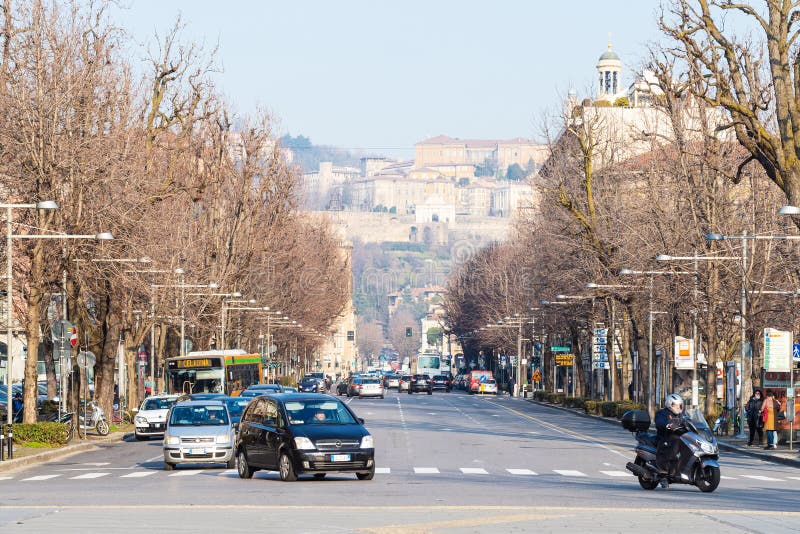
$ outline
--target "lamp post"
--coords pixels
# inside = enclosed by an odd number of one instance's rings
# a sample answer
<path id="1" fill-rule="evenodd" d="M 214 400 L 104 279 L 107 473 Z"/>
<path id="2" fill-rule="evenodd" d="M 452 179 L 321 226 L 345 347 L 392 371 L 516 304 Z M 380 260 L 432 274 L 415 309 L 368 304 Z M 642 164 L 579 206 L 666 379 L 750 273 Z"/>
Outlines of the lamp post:
<path id="1" fill-rule="evenodd" d="M 243 303 L 256 304 L 256 299 L 240 300 L 230 300 L 226 297 L 222 300 L 220 324 L 220 349 L 225 351 L 226 345 L 226 328 L 227 318 L 226 313 L 227 309 L 227 304 L 236 303 Z M 227 296 L 236 298 L 242 296 L 241 293 L 237 292 L 239 294 L 231 294 Z"/>
<path id="2" fill-rule="evenodd" d="M 28 209 L 49 210 L 58 209 L 55 201 L 41 201 L 36 203 L 12 204 L 6 203 L 0 204 L 0 208 L 6 208 L 6 224 L 7 234 L 6 238 L 7 284 L 7 310 L 6 314 L 7 328 L 7 371 L 6 375 L 7 389 L 7 424 L 11 426 L 13 419 L 13 411 L 11 377 L 13 362 L 12 344 L 13 340 L 13 329 L 12 325 L 13 317 L 13 260 L 12 239 L 83 239 L 114 240 L 113 234 L 106 232 L 95 234 L 50 234 L 14 235 L 12 229 L 13 209 Z M 31 402 L 36 402 L 34 397 Z M 10 459 L 13 454 L 9 454 Z"/>
<path id="3" fill-rule="evenodd" d="M 185 271 L 181 268 L 175 268 L 174 273 L 179 275 L 179 284 L 151 284 L 151 288 L 177 288 L 181 290 L 181 304 L 180 327 L 180 355 L 185 357 L 185 305 L 186 289 L 196 289 L 200 288 L 217 289 L 219 288 L 219 284 L 215 283 L 199 284 L 184 284 L 184 279 Z"/>

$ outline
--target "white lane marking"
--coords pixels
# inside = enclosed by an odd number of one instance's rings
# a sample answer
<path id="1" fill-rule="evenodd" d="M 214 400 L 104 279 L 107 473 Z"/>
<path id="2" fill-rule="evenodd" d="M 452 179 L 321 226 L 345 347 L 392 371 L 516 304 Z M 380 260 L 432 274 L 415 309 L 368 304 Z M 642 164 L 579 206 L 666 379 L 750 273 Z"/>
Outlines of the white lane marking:
<path id="1" fill-rule="evenodd" d="M 491 414 L 492 417 L 500 417 L 500 415 L 498 414 Z"/>
<path id="2" fill-rule="evenodd" d="M 216 475 L 216 476 L 231 477 L 238 477 L 238 473 L 237 469 L 226 469 Z"/>
<path id="3" fill-rule="evenodd" d="M 109 465 L 109 462 L 87 462 L 80 465 L 93 466 L 102 466 Z"/>
<path id="4" fill-rule="evenodd" d="M 737 478 L 735 477 L 733 477 L 721 475 L 720 479 L 721 478 L 723 480 L 737 480 Z"/>
<path id="5" fill-rule="evenodd" d="M 438 468 L 432 467 L 414 467 L 414 470 L 415 474 L 439 474 L 439 472 Z"/>
<path id="6" fill-rule="evenodd" d="M 575 470 L 553 470 L 554 472 L 563 476 L 576 477 L 586 477 L 587 475 L 579 471 Z"/>
<path id="7" fill-rule="evenodd" d="M 774 478 L 766 476 L 758 475 L 740 475 L 743 477 L 761 481 L 782 481 L 782 479 Z"/>
<path id="8" fill-rule="evenodd" d="M 531 470 L 527 469 L 506 469 L 510 474 L 515 475 L 537 475 L 537 473 Z"/>
<path id="9" fill-rule="evenodd" d="M 92 473 L 87 473 L 69 478 L 73 480 L 88 479 L 94 479 L 109 475 L 111 473 L 105 472 L 96 472 Z"/>
<path id="10" fill-rule="evenodd" d="M 460 471 L 464 474 L 488 474 L 488 473 L 485 469 L 481 468 L 460 468 Z"/>
<path id="11" fill-rule="evenodd" d="M 202 472 L 204 471 L 201 470 L 188 470 L 184 471 L 180 471 L 169 475 L 167 475 L 172 477 L 189 476 L 197 475 Z"/>
<path id="12" fill-rule="evenodd" d="M 527 433 L 535 435 L 539 435 L 540 433 L 536 431 L 530 431 Z"/>
<path id="13" fill-rule="evenodd" d="M 428 415 L 437 415 L 437 413 L 433 412 L 427 412 Z"/>
<path id="14" fill-rule="evenodd" d="M 444 431 L 451 431 L 454 429 L 448 428 L 444 428 L 440 430 Z"/>
<path id="15" fill-rule="evenodd" d="M 787 477 L 786 478 L 794 480 L 800 480 L 800 477 L 789 476 Z"/>
<path id="16" fill-rule="evenodd" d="M 0 476 L 0 480 L 10 480 L 14 478 L 10 476 L 2 476 L 1 478 Z"/>
<path id="17" fill-rule="evenodd" d="M 610 467 L 614 464 L 608 463 L 603 463 L 604 466 L 606 466 Z"/>
<path id="18" fill-rule="evenodd" d="M 387 467 L 376 467 L 375 469 L 375 473 L 378 474 L 389 474 L 391 473 L 391 469 Z"/>
<path id="19" fill-rule="evenodd" d="M 156 472 L 154 471 L 138 471 L 140 472 L 135 472 L 124 475 L 123 475 L 119 478 L 140 478 L 152 475 Z"/>
<path id="20" fill-rule="evenodd" d="M 22 481 L 37 481 L 48 480 L 62 475 L 56 474 L 54 475 L 41 475 L 22 479 Z"/>
<path id="21" fill-rule="evenodd" d="M 599 471 L 602 473 L 609 476 L 616 477 L 624 477 L 633 476 L 633 474 L 629 472 L 625 471 Z"/>
<path id="22" fill-rule="evenodd" d="M 149 459 L 144 460 L 142 463 L 146 463 L 151 462 L 158 460 L 163 460 L 164 457 L 162 453 L 161 455 L 156 456 Z"/>

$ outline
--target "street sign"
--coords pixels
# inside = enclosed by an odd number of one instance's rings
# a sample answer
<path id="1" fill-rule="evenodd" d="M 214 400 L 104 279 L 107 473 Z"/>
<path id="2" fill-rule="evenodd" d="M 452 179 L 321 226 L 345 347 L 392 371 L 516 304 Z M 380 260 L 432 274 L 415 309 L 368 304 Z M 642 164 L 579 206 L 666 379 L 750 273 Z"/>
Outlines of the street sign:
<path id="1" fill-rule="evenodd" d="M 569 346 L 551 346 L 550 348 L 551 352 L 560 353 L 567 353 L 571 352 L 571 347 Z"/>
<path id="2" fill-rule="evenodd" d="M 800 344 L 794 342 L 793 347 L 793 359 L 795 363 L 800 362 Z"/>
<path id="3" fill-rule="evenodd" d="M 763 341 L 764 351 L 764 369 L 769 372 L 789 372 L 792 366 L 793 348 L 792 332 L 788 331 L 782 331 L 770 328 L 765 328 Z"/>
<path id="4" fill-rule="evenodd" d="M 694 341 L 677 335 L 674 340 L 674 365 L 675 369 L 695 369 L 694 356 Z"/>
<path id="5" fill-rule="evenodd" d="M 556 357 L 556 366 L 572 366 L 574 363 L 574 356 L 571 354 L 556 354 L 555 359 Z"/>
<path id="6" fill-rule="evenodd" d="M 77 357 L 77 364 L 81 367 L 91 367 L 95 365 L 96 361 L 96 357 L 92 352 L 86 351 L 81 351 Z"/>
<path id="7" fill-rule="evenodd" d="M 78 342 L 78 332 L 76 327 L 72 326 L 71 328 L 67 330 L 70 334 L 69 338 L 70 342 L 70 345 L 74 348 L 77 346 Z"/>
<path id="8" fill-rule="evenodd" d="M 609 363 L 606 361 L 593 361 L 592 364 L 592 368 L 595 369 L 610 369 Z"/>

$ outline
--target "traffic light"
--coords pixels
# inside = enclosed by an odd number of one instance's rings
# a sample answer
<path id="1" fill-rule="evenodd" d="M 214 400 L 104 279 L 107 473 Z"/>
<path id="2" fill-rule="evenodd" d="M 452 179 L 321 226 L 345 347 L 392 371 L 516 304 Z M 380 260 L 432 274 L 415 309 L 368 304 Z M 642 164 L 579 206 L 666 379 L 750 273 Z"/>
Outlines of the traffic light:
<path id="1" fill-rule="evenodd" d="M 412 337 L 413 333 L 412 332 L 412 328 L 410 327 L 406 327 L 406 332 L 405 330 L 406 336 L 407 337 Z"/>

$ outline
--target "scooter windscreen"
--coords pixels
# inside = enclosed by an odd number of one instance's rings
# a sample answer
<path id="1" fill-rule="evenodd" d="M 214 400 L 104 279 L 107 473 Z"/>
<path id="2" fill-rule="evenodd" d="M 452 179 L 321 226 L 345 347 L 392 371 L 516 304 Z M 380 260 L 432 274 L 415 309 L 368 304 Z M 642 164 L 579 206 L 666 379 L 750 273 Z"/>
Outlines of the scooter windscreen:
<path id="1" fill-rule="evenodd" d="M 696 428 L 696 433 L 712 444 L 716 444 L 716 439 L 714 435 L 706 421 L 702 412 L 699 408 L 690 408 L 685 411 L 685 416 L 692 424 Z"/>

